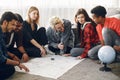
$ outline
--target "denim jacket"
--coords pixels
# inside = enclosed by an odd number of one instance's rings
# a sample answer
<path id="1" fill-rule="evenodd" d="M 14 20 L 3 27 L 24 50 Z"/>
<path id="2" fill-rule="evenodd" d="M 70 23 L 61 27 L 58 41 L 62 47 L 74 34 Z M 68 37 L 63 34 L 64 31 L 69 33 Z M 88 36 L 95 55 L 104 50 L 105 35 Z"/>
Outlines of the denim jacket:
<path id="1" fill-rule="evenodd" d="M 4 35 L 2 31 L 1 26 L 0 27 L 0 64 L 5 64 L 8 56 L 7 53 L 7 51 L 4 40 L 3 37 L 4 39 Z"/>

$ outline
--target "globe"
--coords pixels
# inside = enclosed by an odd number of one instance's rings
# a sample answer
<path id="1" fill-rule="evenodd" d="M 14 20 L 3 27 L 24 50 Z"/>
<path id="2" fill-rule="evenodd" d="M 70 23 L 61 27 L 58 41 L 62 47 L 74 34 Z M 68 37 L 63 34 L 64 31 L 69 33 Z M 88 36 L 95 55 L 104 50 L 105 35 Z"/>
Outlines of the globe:
<path id="1" fill-rule="evenodd" d="M 99 58 L 101 62 L 108 64 L 112 63 L 115 59 L 116 53 L 115 55 L 115 50 L 110 46 L 104 46 L 100 48 L 98 52 L 98 58 Z"/>

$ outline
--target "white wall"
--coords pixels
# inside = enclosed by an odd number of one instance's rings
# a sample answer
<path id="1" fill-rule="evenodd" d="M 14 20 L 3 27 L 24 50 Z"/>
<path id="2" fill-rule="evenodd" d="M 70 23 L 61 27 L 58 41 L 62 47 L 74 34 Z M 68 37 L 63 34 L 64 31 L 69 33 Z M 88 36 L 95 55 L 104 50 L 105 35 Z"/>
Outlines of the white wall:
<path id="1" fill-rule="evenodd" d="M 0 14 L 1 14 L 5 11 L 12 11 L 18 13 L 20 13 L 25 20 L 25 17 L 27 13 L 27 9 L 31 6 L 35 6 L 39 8 L 40 12 L 40 16 L 41 16 L 40 20 L 41 26 L 47 26 L 49 17 L 53 16 L 57 16 L 56 15 L 61 17 L 62 18 L 69 19 L 73 24 L 74 22 L 74 16 L 77 10 L 77 9 L 81 8 L 85 8 L 89 14 L 90 16 L 90 10 L 97 5 L 101 5 L 107 8 L 115 7 L 114 8 L 120 7 L 120 1 L 118 0 L 1 0 L 0 5 Z"/>

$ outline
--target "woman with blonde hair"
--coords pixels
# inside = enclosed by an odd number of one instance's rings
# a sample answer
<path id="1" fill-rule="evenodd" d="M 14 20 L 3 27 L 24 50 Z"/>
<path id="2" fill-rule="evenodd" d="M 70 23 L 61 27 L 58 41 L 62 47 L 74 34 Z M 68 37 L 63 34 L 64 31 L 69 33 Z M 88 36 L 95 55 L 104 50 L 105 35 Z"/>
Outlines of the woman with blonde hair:
<path id="1" fill-rule="evenodd" d="M 65 19 L 60 19 L 59 17 L 55 16 L 53 16 L 50 20 L 50 26 L 47 30 L 47 35 L 49 44 L 48 42 L 48 48 L 53 52 L 55 52 L 56 56 L 58 54 L 62 55 L 66 55 L 69 54 L 71 49 L 73 48 L 74 44 L 74 35 L 71 29 L 71 25 L 72 26 L 70 21 Z"/>
<path id="2" fill-rule="evenodd" d="M 30 57 L 37 57 L 44 56 L 46 53 L 45 49 L 42 47 L 48 43 L 46 33 L 46 31 L 44 27 L 42 27 L 38 29 L 39 21 L 39 17 L 40 17 L 38 8 L 33 6 L 31 7 L 30 7 L 28 11 L 27 18 L 23 23 L 23 45 L 25 48 L 27 52 Z"/>

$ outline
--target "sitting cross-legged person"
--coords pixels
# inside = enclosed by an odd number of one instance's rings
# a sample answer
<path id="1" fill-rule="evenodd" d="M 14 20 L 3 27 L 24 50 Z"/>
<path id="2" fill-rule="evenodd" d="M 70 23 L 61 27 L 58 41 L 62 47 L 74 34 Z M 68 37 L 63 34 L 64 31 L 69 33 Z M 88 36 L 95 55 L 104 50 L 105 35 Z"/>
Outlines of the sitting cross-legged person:
<path id="1" fill-rule="evenodd" d="M 48 38 L 48 47 L 50 51 L 51 49 L 51 51 L 56 53 L 54 54 L 60 54 L 61 55 L 65 54 L 69 54 L 71 49 L 73 48 L 74 44 L 74 35 L 72 30 L 71 29 L 71 22 L 70 21 L 65 19 L 61 19 L 58 17 L 55 16 L 51 18 L 50 21 L 50 27 L 48 28 L 46 33 Z"/>

